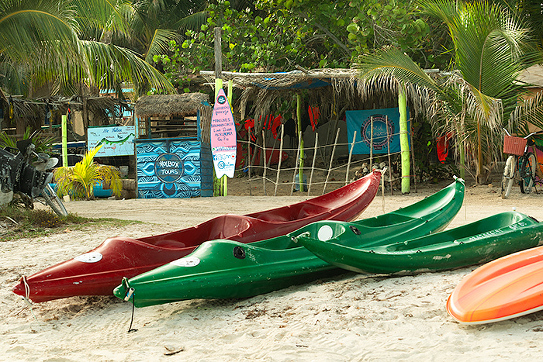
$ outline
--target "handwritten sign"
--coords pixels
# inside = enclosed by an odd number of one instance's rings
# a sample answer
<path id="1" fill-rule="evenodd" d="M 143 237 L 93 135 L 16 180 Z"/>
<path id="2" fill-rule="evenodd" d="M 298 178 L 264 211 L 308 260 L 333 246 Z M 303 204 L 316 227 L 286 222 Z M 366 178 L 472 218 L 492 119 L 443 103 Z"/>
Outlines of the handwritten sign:
<path id="1" fill-rule="evenodd" d="M 135 126 L 115 126 L 113 127 L 97 127 L 89 128 L 88 133 L 88 150 L 103 145 L 96 155 L 98 157 L 111 156 L 134 155 L 134 150 Z"/>
<path id="2" fill-rule="evenodd" d="M 236 160 L 236 133 L 233 115 L 224 90 L 220 89 L 216 98 L 213 110 L 211 125 L 211 146 L 214 165 L 215 169 L 216 177 L 220 178 L 224 175 L 233 179 Z"/>

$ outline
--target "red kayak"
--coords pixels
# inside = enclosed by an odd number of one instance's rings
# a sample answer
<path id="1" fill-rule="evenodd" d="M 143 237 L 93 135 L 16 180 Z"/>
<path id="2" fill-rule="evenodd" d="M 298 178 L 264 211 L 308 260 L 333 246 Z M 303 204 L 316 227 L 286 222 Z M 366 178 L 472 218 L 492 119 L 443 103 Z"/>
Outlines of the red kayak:
<path id="1" fill-rule="evenodd" d="M 242 216 L 236 215 L 222 215 L 190 228 L 168 233 L 136 239 L 124 237 L 109 238 L 94 250 L 39 272 L 28 277 L 23 276 L 18 284 L 14 287 L 13 292 L 35 302 L 40 302 L 75 296 L 102 295 L 111 295 L 114 288 L 119 284 L 123 277 L 130 278 L 190 254 L 194 249 L 207 240 L 226 239 L 247 243 L 268 239 L 289 233 L 315 221 L 324 220 L 350 221 L 355 219 L 367 208 L 374 198 L 378 190 L 382 172 L 376 170 L 363 178 L 329 193 L 295 204 Z"/>

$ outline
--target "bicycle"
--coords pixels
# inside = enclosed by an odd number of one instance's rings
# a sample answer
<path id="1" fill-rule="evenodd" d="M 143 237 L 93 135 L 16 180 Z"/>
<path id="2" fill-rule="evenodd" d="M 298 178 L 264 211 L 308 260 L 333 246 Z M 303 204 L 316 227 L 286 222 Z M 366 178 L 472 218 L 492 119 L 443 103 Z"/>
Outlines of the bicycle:
<path id="1" fill-rule="evenodd" d="M 501 187 L 501 195 L 504 199 L 509 197 L 516 174 L 516 170 L 518 170 L 519 182 L 521 193 L 530 194 L 534 185 L 543 185 L 543 179 L 538 177 L 538 171 L 543 172 L 542 164 L 538 163 L 538 159 L 543 161 L 543 152 L 536 147 L 534 138 L 532 136 L 536 134 L 543 133 L 543 131 L 534 132 L 525 137 L 518 137 L 512 136 L 504 129 L 506 133 L 504 137 L 504 145 L 503 152 L 511 155 L 507 159 L 505 164 Z"/>

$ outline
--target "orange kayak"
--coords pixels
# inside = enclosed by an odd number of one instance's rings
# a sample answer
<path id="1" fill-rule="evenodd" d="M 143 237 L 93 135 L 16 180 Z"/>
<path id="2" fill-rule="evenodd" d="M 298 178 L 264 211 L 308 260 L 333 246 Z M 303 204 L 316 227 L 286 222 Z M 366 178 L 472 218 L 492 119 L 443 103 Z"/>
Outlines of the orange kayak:
<path id="1" fill-rule="evenodd" d="M 466 324 L 479 324 L 490 323 L 510 319 L 543 310 L 543 246 L 534 248 L 511 254 L 488 263 L 475 270 L 460 282 L 447 300 L 447 309 L 450 315 L 460 322 Z"/>

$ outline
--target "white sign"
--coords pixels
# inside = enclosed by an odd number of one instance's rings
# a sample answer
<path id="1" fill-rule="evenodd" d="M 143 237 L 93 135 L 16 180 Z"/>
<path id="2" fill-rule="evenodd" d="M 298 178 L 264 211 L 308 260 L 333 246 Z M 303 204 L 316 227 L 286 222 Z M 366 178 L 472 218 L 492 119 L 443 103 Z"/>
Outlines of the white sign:
<path id="1" fill-rule="evenodd" d="M 219 179 L 224 175 L 230 178 L 234 177 L 236 159 L 237 145 L 236 132 L 233 115 L 224 90 L 220 89 L 216 98 L 213 110 L 211 125 L 211 146 L 216 178 Z"/>
<path id="2" fill-rule="evenodd" d="M 88 129 L 88 150 L 92 149 L 102 145 L 102 146 L 96 155 L 98 157 L 113 156 L 134 155 L 135 126 L 114 126 L 112 127 L 96 127 Z"/>

